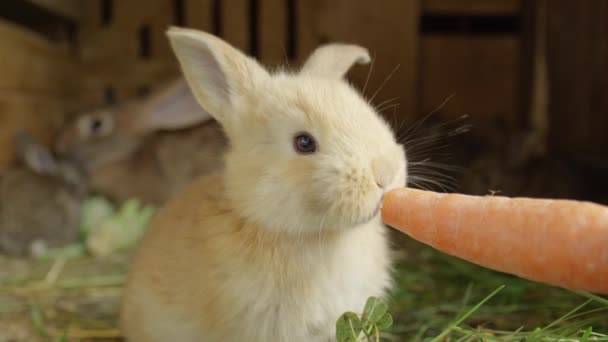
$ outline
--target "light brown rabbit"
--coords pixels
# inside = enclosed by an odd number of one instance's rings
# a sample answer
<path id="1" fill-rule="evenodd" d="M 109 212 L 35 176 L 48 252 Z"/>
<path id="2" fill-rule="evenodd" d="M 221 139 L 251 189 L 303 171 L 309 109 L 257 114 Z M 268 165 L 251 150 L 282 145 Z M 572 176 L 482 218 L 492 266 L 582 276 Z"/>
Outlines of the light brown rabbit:
<path id="1" fill-rule="evenodd" d="M 47 148 L 33 142 L 30 136 L 25 133 L 20 133 L 17 139 L 18 154 L 23 165 L 16 166 L 6 171 L 0 180 L 0 252 L 16 256 L 25 256 L 42 252 L 45 248 L 58 247 L 75 241 L 79 238 L 80 205 L 86 193 L 86 185 L 84 175 L 77 165 L 61 160 L 55 160 Z"/>
<path id="2" fill-rule="evenodd" d="M 278 71 L 272 74 L 254 60 L 215 36 L 195 30 L 172 28 L 168 35 L 185 75 L 198 100 L 223 126 L 230 141 L 224 170 L 200 178 L 155 213 L 135 259 L 125 292 L 122 314 L 122 327 L 128 341 L 325 342 L 335 340 L 335 322 L 343 312 L 361 310 L 369 296 L 384 296 L 391 287 L 391 255 L 385 227 L 378 214 L 384 192 L 406 185 L 406 160 L 404 151 L 387 123 L 376 111 L 343 77 L 353 64 L 370 62 L 369 54 L 363 47 L 343 44 L 330 44 L 317 49 L 299 72 Z"/>
<path id="3" fill-rule="evenodd" d="M 165 85 L 144 100 L 134 100 L 112 107 L 95 110 L 79 115 L 66 126 L 56 140 L 55 148 L 59 155 L 77 160 L 83 164 L 90 178 L 91 190 L 120 203 L 134 196 L 150 204 L 161 204 L 195 177 L 221 168 L 223 161 L 222 157 L 226 146 L 226 139 L 220 126 L 197 104 L 183 77 Z"/>

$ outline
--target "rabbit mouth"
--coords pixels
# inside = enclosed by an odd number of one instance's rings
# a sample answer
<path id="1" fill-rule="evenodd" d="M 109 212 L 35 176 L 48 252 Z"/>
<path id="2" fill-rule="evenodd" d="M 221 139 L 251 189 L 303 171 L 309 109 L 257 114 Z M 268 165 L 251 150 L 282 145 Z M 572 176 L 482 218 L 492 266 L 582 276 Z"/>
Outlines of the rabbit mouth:
<path id="1" fill-rule="evenodd" d="M 380 213 L 380 211 L 382 207 L 382 199 L 380 199 L 377 204 L 375 208 L 371 213 L 366 216 L 361 220 L 361 224 L 364 224 L 369 222 L 376 218 Z"/>

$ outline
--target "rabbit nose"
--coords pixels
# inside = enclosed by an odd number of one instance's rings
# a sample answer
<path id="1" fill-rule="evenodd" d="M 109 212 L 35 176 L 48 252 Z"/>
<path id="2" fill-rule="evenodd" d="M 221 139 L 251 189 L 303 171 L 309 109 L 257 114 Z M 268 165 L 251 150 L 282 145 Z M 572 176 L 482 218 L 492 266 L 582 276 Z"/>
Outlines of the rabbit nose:
<path id="1" fill-rule="evenodd" d="M 383 190 L 387 188 L 390 184 L 393 179 L 395 173 L 392 164 L 389 159 L 383 158 L 376 158 L 372 163 L 372 169 L 375 183 L 379 188 Z"/>

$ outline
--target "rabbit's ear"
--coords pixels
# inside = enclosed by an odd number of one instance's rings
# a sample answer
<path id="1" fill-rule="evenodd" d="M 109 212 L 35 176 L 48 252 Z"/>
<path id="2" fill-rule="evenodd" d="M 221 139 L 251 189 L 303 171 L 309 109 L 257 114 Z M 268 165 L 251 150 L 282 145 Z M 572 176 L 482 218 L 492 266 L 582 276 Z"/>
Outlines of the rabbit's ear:
<path id="1" fill-rule="evenodd" d="M 172 27 L 167 32 L 172 48 L 176 55 L 185 77 L 194 95 L 202 107 L 211 115 L 224 125 L 233 120 L 230 114 L 234 114 L 235 102 L 239 97 L 251 92 L 269 77 L 268 72 L 255 61 L 217 37 L 197 30 Z"/>
<path id="2" fill-rule="evenodd" d="M 333 43 L 320 46 L 312 53 L 303 66 L 300 72 L 303 74 L 310 74 L 323 77 L 339 79 L 343 77 L 350 69 L 355 64 L 368 64 L 371 60 L 368 50 L 362 46 L 351 44 Z"/>
<path id="3" fill-rule="evenodd" d="M 18 153 L 20 158 L 30 169 L 39 174 L 55 175 L 57 171 L 57 164 L 51 152 L 47 147 L 35 143 L 30 135 L 24 132 L 18 132 L 16 138 Z"/>
<path id="4" fill-rule="evenodd" d="M 194 96 L 187 83 L 183 78 L 174 82 L 169 86 L 159 91 L 145 100 L 137 123 L 141 129 L 145 131 L 181 129 L 193 126 L 211 119 L 211 115 L 204 109 L 199 104 Z"/>

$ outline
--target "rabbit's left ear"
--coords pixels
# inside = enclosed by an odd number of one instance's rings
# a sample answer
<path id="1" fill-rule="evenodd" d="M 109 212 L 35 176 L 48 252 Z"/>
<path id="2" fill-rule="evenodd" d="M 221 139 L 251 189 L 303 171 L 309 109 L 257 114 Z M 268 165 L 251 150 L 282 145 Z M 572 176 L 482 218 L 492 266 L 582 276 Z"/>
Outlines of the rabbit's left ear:
<path id="1" fill-rule="evenodd" d="M 309 57 L 301 69 L 300 73 L 330 78 L 341 78 L 356 64 L 370 64 L 371 58 L 367 49 L 359 45 L 338 43 L 333 43 L 321 46 L 314 51 Z"/>
<path id="2" fill-rule="evenodd" d="M 39 174 L 54 175 L 57 171 L 57 163 L 50 150 L 45 146 L 35 143 L 32 138 L 28 133 L 22 131 L 17 133 L 15 138 L 17 144 L 18 154 L 20 158 L 26 165 L 30 169 Z"/>
<path id="3" fill-rule="evenodd" d="M 170 130 L 188 128 L 212 119 L 212 117 L 197 101 L 185 79 L 181 78 L 161 89 L 143 101 L 142 105 L 137 114 L 134 124 L 143 131 Z"/>
<path id="4" fill-rule="evenodd" d="M 265 80 L 270 78 L 268 72 L 256 61 L 216 36 L 197 30 L 171 27 L 167 32 L 170 43 L 182 70 L 185 78 L 198 102 L 205 110 L 225 127 L 240 119 L 235 111 L 235 107 L 240 97 L 246 96 L 262 84 Z"/>

